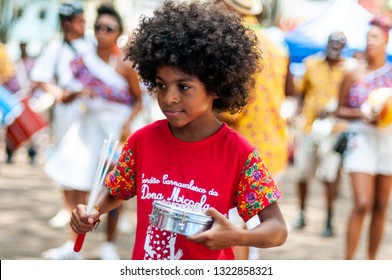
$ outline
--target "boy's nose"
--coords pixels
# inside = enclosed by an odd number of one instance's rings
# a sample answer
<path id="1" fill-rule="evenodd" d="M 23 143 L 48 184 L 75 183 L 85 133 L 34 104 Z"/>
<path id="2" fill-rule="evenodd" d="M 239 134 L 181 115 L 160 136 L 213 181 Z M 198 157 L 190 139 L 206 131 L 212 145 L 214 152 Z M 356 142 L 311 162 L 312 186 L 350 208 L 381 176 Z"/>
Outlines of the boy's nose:
<path id="1" fill-rule="evenodd" d="M 179 101 L 179 95 L 177 91 L 177 90 L 172 89 L 168 88 L 168 89 L 165 96 L 165 102 L 167 102 L 169 104 L 174 103 L 178 103 Z"/>

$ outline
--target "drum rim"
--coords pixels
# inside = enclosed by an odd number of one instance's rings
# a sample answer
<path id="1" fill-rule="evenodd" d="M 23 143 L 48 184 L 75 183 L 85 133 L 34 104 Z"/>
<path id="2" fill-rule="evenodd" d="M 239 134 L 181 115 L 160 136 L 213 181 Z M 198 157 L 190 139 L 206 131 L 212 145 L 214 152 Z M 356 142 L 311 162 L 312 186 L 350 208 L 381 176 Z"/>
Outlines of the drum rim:
<path id="1" fill-rule="evenodd" d="M 206 223 L 212 222 L 214 220 L 209 216 L 204 214 L 204 213 L 193 210 L 188 209 L 179 207 L 180 206 L 173 205 L 165 201 L 161 200 L 161 201 L 156 200 L 154 201 L 153 202 L 153 208 L 159 210 L 160 212 L 164 211 L 172 215 L 174 214 L 179 216 L 177 217 L 172 217 L 175 218 L 180 218 L 185 215 L 184 214 L 184 213 L 188 214 L 186 218 L 187 221 L 201 223 L 201 221 L 196 219 L 198 218 L 204 220 L 203 222 Z M 167 210 L 173 210 L 171 211 L 175 213 L 172 213 Z M 194 219 L 191 218 L 194 217 Z"/>

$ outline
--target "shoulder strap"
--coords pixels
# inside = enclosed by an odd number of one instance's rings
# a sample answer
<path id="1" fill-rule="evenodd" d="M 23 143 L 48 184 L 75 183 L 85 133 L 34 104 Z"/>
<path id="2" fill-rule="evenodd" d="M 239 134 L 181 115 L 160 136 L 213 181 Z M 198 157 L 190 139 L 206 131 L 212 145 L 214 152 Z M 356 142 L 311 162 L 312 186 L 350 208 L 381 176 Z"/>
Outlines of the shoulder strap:
<path id="1" fill-rule="evenodd" d="M 60 59 L 62 55 L 64 45 L 68 45 L 72 51 L 76 53 L 77 52 L 75 48 L 69 41 L 64 38 L 61 43 L 55 59 L 55 60 L 54 79 L 57 86 L 59 81 L 58 75 L 60 62 Z"/>

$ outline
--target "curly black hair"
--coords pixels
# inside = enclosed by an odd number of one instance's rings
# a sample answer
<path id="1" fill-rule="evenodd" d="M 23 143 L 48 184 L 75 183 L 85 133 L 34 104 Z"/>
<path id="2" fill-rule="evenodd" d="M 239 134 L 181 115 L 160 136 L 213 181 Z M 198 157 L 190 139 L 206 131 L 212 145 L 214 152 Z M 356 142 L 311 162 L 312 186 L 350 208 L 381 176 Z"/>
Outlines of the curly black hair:
<path id="1" fill-rule="evenodd" d="M 247 103 L 249 99 L 249 89 L 254 86 L 253 74 L 260 69 L 261 52 L 258 46 L 256 35 L 253 31 L 245 27 L 240 17 L 235 13 L 228 10 L 220 3 L 194 1 L 178 3 L 168 0 L 158 9 L 154 13 L 152 17 L 144 16 L 140 21 L 139 27 L 134 30 L 125 48 L 125 59 L 132 62 L 134 68 L 138 71 L 141 78 L 151 92 L 156 88 L 156 73 L 158 68 L 162 66 L 173 66 L 190 75 L 197 77 L 205 86 L 209 95 L 214 93 L 219 97 L 214 101 L 213 108 L 219 112 L 227 111 L 234 113 L 240 111 Z"/>

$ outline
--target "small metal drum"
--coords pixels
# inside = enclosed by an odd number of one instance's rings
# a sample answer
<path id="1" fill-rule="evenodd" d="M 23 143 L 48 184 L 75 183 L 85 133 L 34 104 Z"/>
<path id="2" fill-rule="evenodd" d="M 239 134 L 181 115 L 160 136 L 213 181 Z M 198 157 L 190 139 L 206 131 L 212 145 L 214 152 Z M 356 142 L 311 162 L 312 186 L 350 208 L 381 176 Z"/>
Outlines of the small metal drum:
<path id="1" fill-rule="evenodd" d="M 202 232 L 212 227 L 213 219 L 206 215 L 201 212 L 194 211 L 184 208 L 172 205 L 164 201 L 153 201 L 153 208 L 151 213 L 149 216 L 150 224 L 163 230 L 169 231 L 175 233 L 181 234 L 187 236 Z"/>

